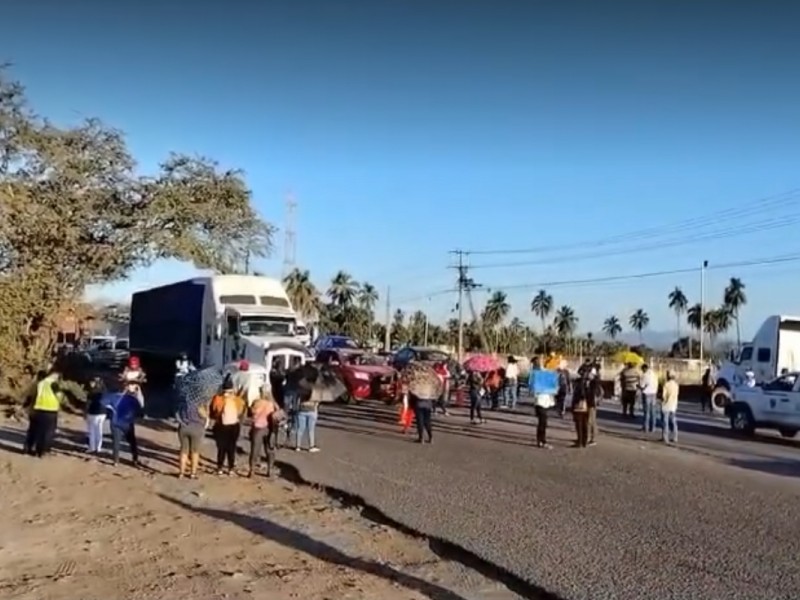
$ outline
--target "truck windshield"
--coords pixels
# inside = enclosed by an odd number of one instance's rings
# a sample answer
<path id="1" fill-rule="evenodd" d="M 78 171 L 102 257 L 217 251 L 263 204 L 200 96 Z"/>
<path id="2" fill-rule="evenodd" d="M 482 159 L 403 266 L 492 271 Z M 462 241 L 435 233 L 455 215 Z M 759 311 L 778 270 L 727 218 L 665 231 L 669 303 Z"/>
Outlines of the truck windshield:
<path id="1" fill-rule="evenodd" d="M 290 336 L 292 327 L 293 319 L 288 319 L 272 318 L 261 316 L 242 316 L 240 319 L 240 333 L 245 336 L 252 335 L 259 335 Z"/>

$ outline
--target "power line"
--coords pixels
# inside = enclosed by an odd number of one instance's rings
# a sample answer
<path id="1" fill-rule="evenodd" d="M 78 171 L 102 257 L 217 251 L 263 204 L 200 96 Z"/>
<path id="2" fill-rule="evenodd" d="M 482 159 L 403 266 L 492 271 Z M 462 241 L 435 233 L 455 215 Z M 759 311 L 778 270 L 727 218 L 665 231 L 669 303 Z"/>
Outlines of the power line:
<path id="1" fill-rule="evenodd" d="M 610 257 L 683 246 L 695 243 L 734 238 L 739 236 L 781 229 L 800 223 L 800 215 L 789 217 L 775 217 L 758 222 L 751 222 L 740 227 L 717 232 L 712 232 L 693 234 L 681 237 L 653 242 L 642 245 L 615 249 L 599 253 L 595 250 L 579 253 L 532 260 L 492 263 L 475 264 L 470 267 L 476 269 L 504 268 L 555 264 L 580 260 L 603 259 Z M 598 244 L 588 243 L 581 246 L 595 248 Z"/>
<path id="2" fill-rule="evenodd" d="M 599 284 L 612 282 L 644 279 L 672 275 L 695 273 L 699 272 L 699 267 L 688 267 L 686 268 L 647 272 L 625 275 L 594 278 L 552 281 L 547 281 L 506 286 L 492 286 L 492 289 L 503 290 L 503 291 L 521 289 L 564 287 L 574 285 Z M 711 270 L 760 266 L 800 261 L 800 253 L 748 261 L 744 261 L 713 264 L 709 264 L 706 270 Z"/>
<path id="3" fill-rule="evenodd" d="M 480 255 L 529 254 L 558 251 L 566 249 L 590 246 L 594 247 L 620 244 L 625 242 L 646 240 L 672 233 L 690 230 L 702 230 L 712 226 L 749 216 L 762 214 L 765 210 L 800 204 L 800 187 L 783 193 L 750 201 L 742 205 L 661 226 L 656 226 L 587 242 L 577 242 L 573 244 L 553 246 L 553 245 L 516 249 L 480 250 L 472 250 L 467 254 Z"/>

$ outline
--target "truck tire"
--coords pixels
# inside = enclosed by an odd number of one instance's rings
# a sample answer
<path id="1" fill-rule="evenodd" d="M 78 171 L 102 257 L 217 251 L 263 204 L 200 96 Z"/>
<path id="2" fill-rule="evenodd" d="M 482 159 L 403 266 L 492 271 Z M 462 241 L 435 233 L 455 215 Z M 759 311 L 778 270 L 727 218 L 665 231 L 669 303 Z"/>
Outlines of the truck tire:
<path id="1" fill-rule="evenodd" d="M 790 439 L 794 438 L 798 434 L 798 429 L 788 428 L 780 428 L 778 431 L 782 437 Z"/>
<path id="2" fill-rule="evenodd" d="M 719 414 L 725 414 L 727 407 L 731 404 L 732 398 L 729 389 L 725 386 L 718 386 L 713 391 L 711 395 L 711 408 L 714 413 Z"/>
<path id="3" fill-rule="evenodd" d="M 730 408 L 730 420 L 731 428 L 733 432 L 744 436 L 751 437 L 755 434 L 756 425 L 751 410 L 746 404 L 734 403 Z"/>

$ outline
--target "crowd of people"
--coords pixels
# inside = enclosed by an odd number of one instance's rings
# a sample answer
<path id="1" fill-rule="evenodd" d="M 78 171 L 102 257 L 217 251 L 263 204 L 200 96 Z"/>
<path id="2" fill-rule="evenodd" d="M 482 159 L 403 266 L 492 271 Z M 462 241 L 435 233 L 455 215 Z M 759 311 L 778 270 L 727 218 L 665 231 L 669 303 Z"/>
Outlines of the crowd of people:
<path id="1" fill-rule="evenodd" d="M 276 450 L 294 440 L 294 450 L 300 451 L 304 441 L 309 452 L 318 452 L 316 429 L 319 406 L 308 388 L 302 386 L 302 362 L 293 362 L 286 371 L 280 364 L 273 365 L 269 375 L 269 385 L 253 385 L 261 380 L 251 375 L 248 361 L 240 361 L 237 369 L 209 387 L 206 394 L 179 394 L 175 412 L 180 450 L 178 476 L 194 478 L 198 476 L 201 448 L 209 430 L 216 445 L 216 473 L 234 475 L 242 430 L 247 424 L 250 446 L 247 476 L 252 477 L 265 456 L 268 476 L 273 474 Z M 605 396 L 598 361 L 586 360 L 574 378 L 563 361 L 554 369 L 545 369 L 542 357 L 531 359 L 531 379 L 538 372 L 553 375 L 553 382 L 542 390 L 529 383 L 536 419 L 535 446 L 544 449 L 552 448 L 547 438 L 549 414 L 554 411 L 562 419 L 571 412 L 575 430 L 574 447 L 581 448 L 596 445 L 598 436 L 597 411 Z M 127 443 L 134 466 L 140 463 L 135 424 L 145 409 L 142 385 L 148 380 L 135 355 L 118 376 L 122 392 L 108 393 L 101 379 L 90 381 L 86 406 L 87 454 L 97 455 L 102 452 L 105 423 L 110 425 L 113 464 L 118 464 L 123 443 Z M 676 416 L 679 388 L 671 372 L 661 381 L 647 363 L 637 367 L 628 362 L 615 383 L 614 395 L 619 395 L 623 417 L 634 420 L 637 402 L 641 407 L 642 431 L 655 432 L 660 424 L 663 442 L 677 443 L 678 429 Z M 516 358 L 509 357 L 506 367 L 482 373 L 476 370 L 464 372 L 464 386 L 469 398 L 469 420 L 472 425 L 485 424 L 484 410 L 516 409 L 522 385 Z M 31 399 L 29 428 L 25 440 L 25 452 L 41 457 L 49 453 L 53 446 L 61 404 L 60 373 L 53 368 L 48 374 L 41 374 Z M 407 382 L 398 388 L 408 412 L 404 432 L 415 420 L 419 443 L 433 442 L 432 416 L 438 407 L 444 416 L 449 414 L 450 382 L 456 379 L 445 363 L 437 363 L 432 370 L 441 382 L 438 398 L 426 398 L 410 393 Z M 198 371 L 183 354 L 176 363 L 176 381 L 205 373 L 210 377 L 222 377 L 214 368 Z"/>

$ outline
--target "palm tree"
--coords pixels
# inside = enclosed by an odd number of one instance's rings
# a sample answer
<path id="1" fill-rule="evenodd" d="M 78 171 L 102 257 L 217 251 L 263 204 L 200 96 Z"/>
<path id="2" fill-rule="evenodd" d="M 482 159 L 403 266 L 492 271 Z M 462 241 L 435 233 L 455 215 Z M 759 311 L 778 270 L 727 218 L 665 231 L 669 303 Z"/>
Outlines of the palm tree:
<path id="1" fill-rule="evenodd" d="M 648 326 L 650 319 L 646 312 L 640 308 L 635 311 L 629 318 L 629 323 L 632 328 L 638 332 L 640 345 L 643 345 L 643 330 Z"/>
<path id="2" fill-rule="evenodd" d="M 376 288 L 371 284 L 367 282 L 363 283 L 358 291 L 358 302 L 361 307 L 362 308 L 370 313 L 373 313 L 375 305 L 379 299 L 379 295 Z"/>
<path id="3" fill-rule="evenodd" d="M 540 319 L 542 326 L 542 334 L 544 334 L 545 328 L 545 323 L 547 318 L 551 313 L 553 309 L 553 297 L 541 288 L 531 302 L 531 311 Z"/>
<path id="4" fill-rule="evenodd" d="M 319 309 L 319 292 L 312 282 L 310 276 L 309 270 L 301 270 L 295 267 L 283 280 L 284 286 L 295 310 L 301 314 L 304 318 L 311 318 L 318 315 Z"/>
<path id="5" fill-rule="evenodd" d="M 604 320 L 603 330 L 612 340 L 616 340 L 616 338 L 622 331 L 622 327 L 620 322 L 617 317 L 613 315 Z"/>
<path id="6" fill-rule="evenodd" d="M 565 338 L 572 336 L 577 326 L 579 320 L 575 313 L 573 308 L 567 305 L 564 305 L 559 308 L 554 317 L 554 326 L 559 335 Z"/>
<path id="7" fill-rule="evenodd" d="M 502 322 L 508 315 L 511 307 L 507 300 L 507 295 L 501 291 L 495 291 L 488 300 L 484 309 L 483 319 L 487 325 L 493 328 Z"/>
<path id="8" fill-rule="evenodd" d="M 333 304 L 340 308 L 349 307 L 357 297 L 359 288 L 358 283 L 353 279 L 351 275 L 344 271 L 339 271 L 333 278 L 327 293 Z"/>
<path id="9" fill-rule="evenodd" d="M 731 327 L 733 319 L 733 314 L 731 310 L 728 306 L 724 305 L 723 306 L 707 311 L 705 315 L 703 324 L 705 331 L 709 336 L 709 343 L 711 351 L 714 351 L 715 342 L 718 336 L 727 332 Z"/>
<path id="10" fill-rule="evenodd" d="M 737 341 L 737 348 L 741 348 L 741 340 L 739 314 L 740 310 L 747 302 L 747 298 L 745 292 L 745 284 L 738 278 L 731 278 L 728 285 L 725 289 L 723 302 L 725 308 L 727 308 L 736 325 Z"/>
<path id="11" fill-rule="evenodd" d="M 688 300 L 681 288 L 676 286 L 668 295 L 669 307 L 676 315 L 676 334 L 678 340 L 681 336 L 681 318 L 688 308 Z"/>
<path id="12" fill-rule="evenodd" d="M 511 307 L 507 300 L 507 295 L 503 292 L 498 290 L 493 293 L 487 302 L 483 312 L 482 319 L 485 325 L 490 329 L 494 330 L 495 336 L 495 351 L 499 345 L 499 333 L 497 328 L 507 316 Z"/>

